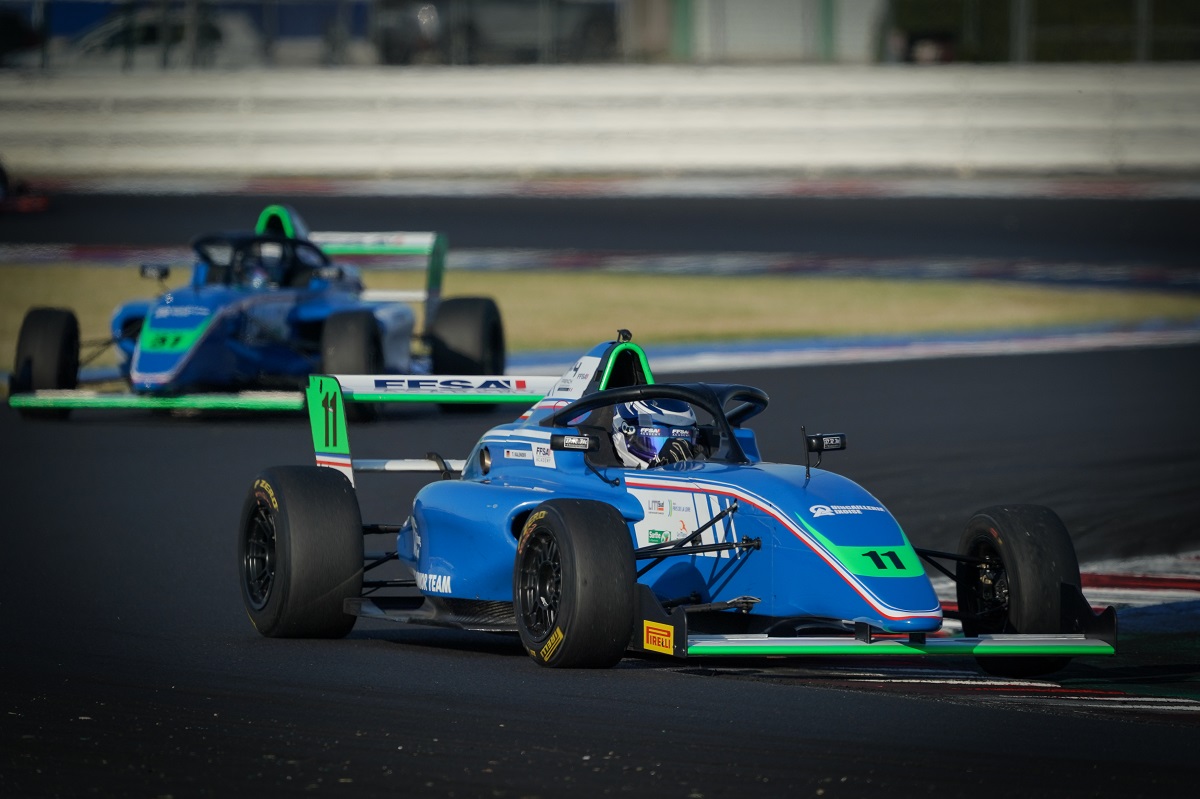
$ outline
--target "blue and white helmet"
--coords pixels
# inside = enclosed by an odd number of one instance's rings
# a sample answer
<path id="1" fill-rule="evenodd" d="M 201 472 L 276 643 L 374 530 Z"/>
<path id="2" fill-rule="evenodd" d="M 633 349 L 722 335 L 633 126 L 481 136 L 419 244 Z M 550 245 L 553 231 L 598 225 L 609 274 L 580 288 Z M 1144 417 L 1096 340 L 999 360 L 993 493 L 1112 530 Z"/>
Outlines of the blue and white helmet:
<path id="1" fill-rule="evenodd" d="M 694 412 L 688 403 L 679 400 L 659 399 L 620 404 L 616 406 L 613 418 L 613 439 L 615 450 L 626 467 L 643 469 L 652 465 L 668 442 L 674 439 L 682 439 L 695 446 L 697 439 L 697 420 Z"/>

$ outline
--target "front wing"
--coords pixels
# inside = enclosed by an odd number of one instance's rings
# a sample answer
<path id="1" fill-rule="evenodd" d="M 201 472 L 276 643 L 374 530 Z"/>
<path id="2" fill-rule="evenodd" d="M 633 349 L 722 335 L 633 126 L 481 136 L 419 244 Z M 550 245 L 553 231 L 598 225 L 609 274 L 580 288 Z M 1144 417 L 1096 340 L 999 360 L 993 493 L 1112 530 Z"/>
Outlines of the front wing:
<path id="1" fill-rule="evenodd" d="M 863 624 L 855 624 L 855 634 L 793 637 L 775 637 L 764 634 L 701 634 L 688 632 L 688 613 L 681 607 L 665 610 L 647 586 L 639 584 L 639 611 L 629 648 L 634 651 L 682 657 L 883 656 L 994 656 L 1067 657 L 1113 655 L 1116 651 L 1116 613 L 1111 607 L 1090 621 L 1084 632 L 1052 634 L 990 634 L 973 637 L 945 637 L 915 633 L 904 635 L 882 635 Z"/>

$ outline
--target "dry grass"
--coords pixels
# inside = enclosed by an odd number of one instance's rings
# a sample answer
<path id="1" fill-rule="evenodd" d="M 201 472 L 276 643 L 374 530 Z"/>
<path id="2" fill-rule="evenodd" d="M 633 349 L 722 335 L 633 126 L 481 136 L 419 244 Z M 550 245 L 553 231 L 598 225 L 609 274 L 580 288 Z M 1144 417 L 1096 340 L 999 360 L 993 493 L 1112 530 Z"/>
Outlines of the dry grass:
<path id="1" fill-rule="evenodd" d="M 711 340 L 969 332 L 1110 322 L 1133 323 L 1150 319 L 1186 320 L 1200 318 L 1200 297 L 1188 294 L 965 281 L 899 281 L 781 276 L 711 276 L 578 272 L 448 272 L 446 295 L 478 294 L 496 297 L 504 317 L 510 350 L 581 349 L 612 336 L 619 327 L 631 329 L 640 343 L 660 343 Z M 36 266 L 0 266 L 0 369 L 11 368 L 17 334 L 26 309 L 39 304 L 75 309 L 85 338 L 106 336 L 112 309 L 127 300 L 155 295 L 158 286 L 140 278 L 134 268 L 40 265 Z M 414 272 L 368 272 L 368 286 L 383 289 L 420 287 L 421 274 Z"/>

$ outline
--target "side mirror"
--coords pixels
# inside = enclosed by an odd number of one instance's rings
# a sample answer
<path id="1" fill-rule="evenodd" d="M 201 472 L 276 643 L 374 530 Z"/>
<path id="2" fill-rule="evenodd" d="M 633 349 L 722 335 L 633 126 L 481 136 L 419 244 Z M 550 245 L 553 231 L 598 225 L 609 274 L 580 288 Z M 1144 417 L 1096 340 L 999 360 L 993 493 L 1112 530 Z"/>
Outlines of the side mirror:
<path id="1" fill-rule="evenodd" d="M 140 264 L 140 277 L 154 279 L 162 281 L 166 279 L 170 273 L 170 266 L 163 264 L 144 264 Z"/>
<path id="2" fill-rule="evenodd" d="M 589 434 L 568 435 L 560 434 L 551 434 L 551 451 L 598 451 L 600 442 L 596 436 Z"/>
<path id="3" fill-rule="evenodd" d="M 820 467 L 823 452 L 841 450 L 846 449 L 846 434 L 820 434 L 808 435 L 802 425 L 801 430 L 805 445 L 805 455 L 806 481 L 810 475 L 812 466 Z M 817 453 L 817 459 L 815 464 L 811 464 L 809 456 L 813 452 Z"/>
<path id="4" fill-rule="evenodd" d="M 845 450 L 846 446 L 846 438 L 845 434 L 836 433 L 834 434 L 817 434 L 805 436 L 805 443 L 806 451 L 812 453 L 821 453 L 827 451 Z"/>

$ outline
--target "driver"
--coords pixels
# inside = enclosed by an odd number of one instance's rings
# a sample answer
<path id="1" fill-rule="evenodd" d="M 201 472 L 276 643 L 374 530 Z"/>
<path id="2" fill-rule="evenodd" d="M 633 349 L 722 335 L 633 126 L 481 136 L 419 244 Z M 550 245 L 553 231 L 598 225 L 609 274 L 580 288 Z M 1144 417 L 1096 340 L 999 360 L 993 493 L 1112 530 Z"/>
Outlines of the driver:
<path id="1" fill-rule="evenodd" d="M 613 416 L 613 442 L 617 454 L 626 467 L 645 469 L 665 464 L 699 459 L 697 419 L 689 403 L 671 399 L 658 399 L 625 403 L 616 406 Z"/>
<path id="2" fill-rule="evenodd" d="M 260 289 L 270 284 L 270 274 L 260 258 L 256 256 L 250 256 L 245 259 L 242 268 L 243 284 L 253 289 Z"/>

